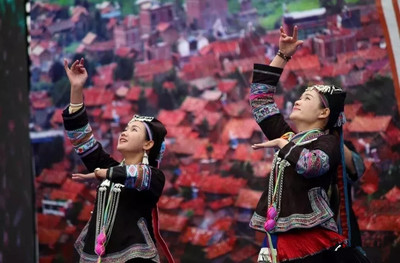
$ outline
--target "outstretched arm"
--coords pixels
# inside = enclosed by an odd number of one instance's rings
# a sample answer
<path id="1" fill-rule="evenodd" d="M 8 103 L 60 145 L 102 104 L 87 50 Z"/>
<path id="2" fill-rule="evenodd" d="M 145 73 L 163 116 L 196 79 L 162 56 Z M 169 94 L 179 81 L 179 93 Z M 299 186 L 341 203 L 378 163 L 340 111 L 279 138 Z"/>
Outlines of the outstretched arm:
<path id="1" fill-rule="evenodd" d="M 252 108 L 252 112 L 255 119 L 268 139 L 273 140 L 279 138 L 286 133 L 292 131 L 288 124 L 285 121 L 274 101 L 274 96 L 279 79 L 284 67 L 290 58 L 295 52 L 298 46 L 304 42 L 297 39 L 297 34 L 298 30 L 296 25 L 293 36 L 288 36 L 281 26 L 281 33 L 279 41 L 279 51 L 278 53 L 269 65 L 254 64 L 253 77 L 250 94 L 250 104 Z M 282 147 L 281 143 L 278 147 Z"/>
<path id="2" fill-rule="evenodd" d="M 70 98 L 70 104 L 62 113 L 65 129 L 70 140 L 74 147 L 75 151 L 81 158 L 88 170 L 92 171 L 97 167 L 101 167 L 105 168 L 120 164 L 112 158 L 103 149 L 100 143 L 95 138 L 93 135 L 92 129 L 88 121 L 88 117 L 83 102 L 83 88 L 88 76 L 87 72 L 84 66 L 84 60 L 80 59 L 75 61 L 69 68 L 68 61 L 64 59 L 64 67 L 71 85 Z"/>

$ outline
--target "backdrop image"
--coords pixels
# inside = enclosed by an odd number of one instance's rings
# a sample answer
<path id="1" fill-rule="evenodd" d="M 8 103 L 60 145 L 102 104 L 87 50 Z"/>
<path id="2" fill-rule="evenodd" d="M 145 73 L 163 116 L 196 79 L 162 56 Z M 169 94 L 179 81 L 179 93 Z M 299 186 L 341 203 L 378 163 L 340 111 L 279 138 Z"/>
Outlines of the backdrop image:
<path id="1" fill-rule="evenodd" d="M 249 228 L 249 222 L 262 191 L 266 187 L 274 153 L 273 149 L 253 150 L 250 145 L 267 140 L 252 116 L 248 98 L 254 62 L 268 64 L 278 52 L 279 26 L 290 32 L 297 24 L 303 45 L 285 67 L 275 98 L 278 107 L 285 117 L 289 115 L 295 101 L 306 87 L 314 84 L 329 83 L 343 88 L 347 93 L 345 111 L 347 122 L 344 127 L 344 137 L 363 158 L 365 173 L 352 187 L 353 209 L 358 219 L 363 247 L 372 262 L 397 262 L 400 255 L 400 120 L 399 116 L 400 86 L 399 24 L 399 1 L 347 0 L 338 1 L 314 0 L 136 0 L 103 1 L 99 0 L 36 0 L 30 2 L 29 55 L 30 63 L 29 124 L 36 195 L 36 212 L 40 262 L 78 262 L 73 244 L 90 217 L 96 194 L 97 181 L 78 182 L 71 179 L 71 173 L 87 172 L 64 132 L 61 113 L 69 103 L 70 86 L 62 64 L 65 57 L 70 62 L 83 58 L 89 75 L 84 91 L 85 104 L 95 137 L 116 160 L 121 161 L 121 154 L 115 151 L 119 134 L 135 114 L 156 116 L 167 128 L 166 150 L 161 167 L 166 176 L 164 191 L 159 203 L 161 232 L 177 262 L 255 262 L 264 235 Z"/>

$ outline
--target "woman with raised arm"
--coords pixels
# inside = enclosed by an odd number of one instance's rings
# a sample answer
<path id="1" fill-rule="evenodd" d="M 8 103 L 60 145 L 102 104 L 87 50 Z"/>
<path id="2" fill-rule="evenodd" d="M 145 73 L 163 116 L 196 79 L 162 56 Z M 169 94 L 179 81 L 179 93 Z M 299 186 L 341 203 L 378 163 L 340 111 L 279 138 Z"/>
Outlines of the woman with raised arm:
<path id="1" fill-rule="evenodd" d="M 75 246 L 80 256 L 80 262 L 161 262 L 155 243 L 156 239 L 167 254 L 168 262 L 174 262 L 158 231 L 157 216 L 157 203 L 164 187 L 165 177 L 159 167 L 164 149 L 164 139 L 167 132 L 163 124 L 153 117 L 135 115 L 122 132 L 119 137 L 117 148 L 124 158 L 121 163 L 113 159 L 103 149 L 101 144 L 94 138 L 83 101 L 83 87 L 88 76 L 83 59 L 74 62 L 70 69 L 65 59 L 64 64 L 71 86 L 70 104 L 63 112 L 64 125 L 68 136 L 74 146 L 76 152 L 81 158 L 90 173 L 86 174 L 73 174 L 72 178 L 78 180 L 96 178 L 102 182 L 98 187 L 94 210 L 91 218 L 77 239 Z"/>
<path id="2" fill-rule="evenodd" d="M 279 42 L 279 51 L 269 66 L 260 64 L 254 64 L 253 78 L 251 86 L 250 101 L 254 117 L 269 141 L 253 145 L 254 149 L 269 147 L 277 148 L 267 186 L 259 201 L 250 223 L 250 228 L 267 233 L 266 237 L 258 258 L 258 262 L 369 262 L 359 252 L 346 249 L 347 235 L 350 230 L 347 223 L 347 209 L 345 203 L 344 191 L 341 191 L 339 229 L 336 220 L 338 209 L 330 207 L 330 201 L 329 197 L 334 186 L 339 182 L 339 190 L 343 184 L 343 172 L 344 162 L 342 155 L 341 127 L 344 122 L 344 102 L 346 95 L 342 89 L 331 85 L 317 85 L 308 87 L 295 104 L 289 117 L 295 127 L 294 131 L 285 121 L 274 102 L 275 90 L 284 67 L 295 53 L 302 41 L 297 39 L 298 28 L 294 27 L 292 36 L 287 35 L 282 27 Z"/>

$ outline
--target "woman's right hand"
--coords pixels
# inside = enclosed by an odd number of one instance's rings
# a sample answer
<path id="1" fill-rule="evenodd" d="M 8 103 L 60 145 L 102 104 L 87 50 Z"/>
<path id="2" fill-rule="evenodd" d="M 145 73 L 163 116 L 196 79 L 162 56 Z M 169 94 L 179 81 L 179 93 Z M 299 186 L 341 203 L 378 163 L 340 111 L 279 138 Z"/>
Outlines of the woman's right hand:
<path id="1" fill-rule="evenodd" d="M 293 32 L 293 36 L 288 36 L 284 30 L 282 26 L 281 25 L 280 31 L 279 48 L 284 55 L 288 56 L 292 56 L 296 51 L 298 46 L 302 44 L 303 42 L 302 40 L 298 40 L 298 27 L 294 26 Z"/>
<path id="2" fill-rule="evenodd" d="M 84 60 L 82 57 L 80 60 L 76 60 L 71 66 L 69 69 L 68 65 L 68 61 L 64 58 L 64 67 L 72 88 L 73 89 L 77 89 L 82 90 L 86 81 L 88 77 L 88 74 L 84 66 Z"/>

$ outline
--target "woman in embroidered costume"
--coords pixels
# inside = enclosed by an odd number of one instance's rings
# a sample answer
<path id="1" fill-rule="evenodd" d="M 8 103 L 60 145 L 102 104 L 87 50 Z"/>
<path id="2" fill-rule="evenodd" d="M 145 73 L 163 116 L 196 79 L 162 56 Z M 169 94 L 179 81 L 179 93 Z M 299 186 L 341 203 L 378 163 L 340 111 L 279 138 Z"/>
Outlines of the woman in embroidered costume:
<path id="1" fill-rule="evenodd" d="M 344 162 L 342 157 L 341 126 L 344 122 L 343 114 L 345 94 L 341 89 L 333 86 L 317 85 L 309 87 L 294 104 L 293 110 L 289 117 L 295 126 L 297 134 L 287 124 L 277 108 L 273 98 L 279 79 L 284 67 L 302 41 L 297 39 L 297 27 L 294 27 L 293 36 L 286 35 L 282 27 L 279 42 L 279 49 L 278 53 L 269 65 L 254 64 L 253 79 L 251 86 L 250 101 L 254 117 L 269 141 L 253 145 L 254 149 L 269 147 L 277 148 L 267 186 L 259 201 L 250 223 L 250 228 L 267 233 L 265 241 L 259 255 L 259 262 L 369 262 L 366 258 L 356 251 L 346 246 L 350 230 L 347 223 L 347 212 L 348 208 L 345 204 L 345 199 L 343 185 L 343 172 Z M 339 187 L 340 197 L 340 209 L 331 206 L 329 197 L 336 188 L 337 183 Z M 337 224 L 335 211 L 340 216 Z"/>
<path id="2" fill-rule="evenodd" d="M 64 126 L 75 150 L 91 174 L 73 174 L 73 180 L 96 178 L 102 180 L 97 192 L 95 207 L 91 218 L 76 241 L 75 247 L 80 255 L 80 262 L 161 262 L 155 245 L 156 239 L 166 253 L 169 262 L 174 262 L 165 244 L 159 234 L 157 220 L 157 203 L 164 187 L 165 179 L 164 174 L 158 169 L 164 149 L 164 138 L 166 134 L 166 130 L 163 124 L 153 117 L 134 116 L 120 136 L 118 142 L 117 149 L 124 156 L 124 160 L 121 164 L 109 156 L 103 149 L 100 143 L 94 138 L 83 103 L 83 95 L 82 90 L 88 76 L 85 68 L 83 59 L 74 62 L 69 69 L 67 60 L 63 61 L 71 86 L 71 93 L 70 104 L 63 112 Z"/>

